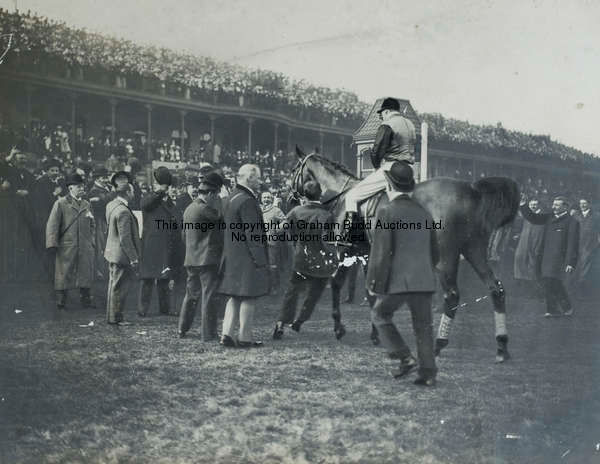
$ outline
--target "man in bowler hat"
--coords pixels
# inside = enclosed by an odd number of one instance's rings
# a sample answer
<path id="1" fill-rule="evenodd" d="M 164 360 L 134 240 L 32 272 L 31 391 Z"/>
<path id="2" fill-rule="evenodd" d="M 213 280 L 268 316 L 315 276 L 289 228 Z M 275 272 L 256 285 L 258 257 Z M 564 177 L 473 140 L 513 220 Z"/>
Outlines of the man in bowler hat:
<path id="1" fill-rule="evenodd" d="M 62 310 L 66 308 L 67 290 L 79 287 L 81 304 L 85 307 L 93 307 L 90 291 L 91 285 L 95 278 L 94 273 L 95 249 L 95 222 L 89 202 L 83 198 L 84 190 L 84 179 L 78 174 L 73 174 L 68 176 L 65 183 L 69 193 L 55 201 L 46 224 L 46 248 L 55 251 L 55 284 L 57 309 Z"/>
<path id="2" fill-rule="evenodd" d="M 391 194 L 392 199 L 377 209 L 375 224 L 381 221 L 382 224 L 396 222 L 399 217 L 404 221 L 422 226 L 404 229 L 375 228 L 366 280 L 368 290 L 377 297 L 372 310 L 372 321 L 379 332 L 381 341 L 390 358 L 401 360 L 400 368 L 392 372 L 395 378 L 403 377 L 418 365 L 393 322 L 393 313 L 406 302 L 410 310 L 416 339 L 419 366 L 418 375 L 415 384 L 425 386 L 435 386 L 437 369 L 435 363 L 434 354 L 431 301 L 436 288 L 434 269 L 439 257 L 434 231 L 426 228 L 426 222 L 430 224 L 434 221 L 427 211 L 411 199 L 408 193 L 414 189 L 413 172 L 409 165 L 403 162 L 393 163 L 386 175 L 392 185 L 397 191 Z"/>

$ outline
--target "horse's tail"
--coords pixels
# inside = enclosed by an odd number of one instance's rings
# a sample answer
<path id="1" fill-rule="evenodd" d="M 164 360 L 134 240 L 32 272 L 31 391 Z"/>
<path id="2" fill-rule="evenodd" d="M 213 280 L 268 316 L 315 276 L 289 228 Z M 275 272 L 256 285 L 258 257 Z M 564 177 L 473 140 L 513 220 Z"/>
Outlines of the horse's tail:
<path id="1" fill-rule="evenodd" d="M 496 229 L 512 221 L 517 214 L 519 203 L 519 189 L 517 185 L 513 180 L 502 177 L 488 177 L 475 182 L 472 186 L 475 191 L 479 194 L 479 200 L 478 215 L 481 221 L 482 226 L 487 233 L 490 233 Z"/>

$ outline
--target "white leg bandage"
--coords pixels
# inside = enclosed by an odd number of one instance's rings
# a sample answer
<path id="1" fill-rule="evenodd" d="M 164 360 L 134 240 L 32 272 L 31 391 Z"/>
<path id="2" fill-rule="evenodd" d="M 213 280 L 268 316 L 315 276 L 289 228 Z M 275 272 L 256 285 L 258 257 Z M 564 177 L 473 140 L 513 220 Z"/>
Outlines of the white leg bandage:
<path id="1" fill-rule="evenodd" d="M 503 313 L 494 312 L 495 326 L 495 332 L 496 336 L 503 335 L 507 335 L 506 322 L 506 315 L 507 314 Z"/>
<path id="2" fill-rule="evenodd" d="M 437 338 L 441 339 L 445 339 L 447 340 L 448 338 L 453 321 L 454 320 L 445 315 L 447 314 L 443 314 L 440 321 Z"/>

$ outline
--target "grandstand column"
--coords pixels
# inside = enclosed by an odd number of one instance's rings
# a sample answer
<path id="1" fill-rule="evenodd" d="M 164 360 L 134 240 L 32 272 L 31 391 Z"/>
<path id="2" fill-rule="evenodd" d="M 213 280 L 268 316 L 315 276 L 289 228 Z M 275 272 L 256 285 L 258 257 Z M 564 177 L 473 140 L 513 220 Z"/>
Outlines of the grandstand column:
<path id="1" fill-rule="evenodd" d="M 71 147 L 72 150 L 75 154 L 77 151 L 76 128 L 76 108 L 77 110 L 76 104 L 78 95 L 76 92 L 72 92 L 69 94 L 71 101 Z"/>
<path id="2" fill-rule="evenodd" d="M 293 128 L 291 126 L 287 126 L 288 131 L 287 136 L 287 153 L 290 153 L 292 150 L 292 145 L 291 140 Z"/>
<path id="3" fill-rule="evenodd" d="M 180 110 L 180 143 L 182 159 L 183 161 L 185 154 L 185 121 L 185 117 L 188 111 L 184 110 Z"/>
<path id="4" fill-rule="evenodd" d="M 210 131 L 211 141 L 214 145 L 215 131 L 215 122 L 217 118 L 217 116 L 213 115 L 209 115 L 210 123 Z"/>
<path id="5" fill-rule="evenodd" d="M 152 111 L 153 107 L 149 104 L 146 104 L 145 107 L 147 111 L 147 147 L 147 152 L 146 154 L 148 161 L 152 161 L 152 142 L 151 144 L 152 138 Z"/>
<path id="6" fill-rule="evenodd" d="M 321 131 L 319 131 L 319 154 L 323 155 L 324 153 L 324 133 Z"/>
<path id="7" fill-rule="evenodd" d="M 252 129 L 254 121 L 254 119 L 252 118 L 247 118 L 248 126 L 248 154 L 252 154 Z"/>
<path id="8" fill-rule="evenodd" d="M 275 122 L 273 123 L 274 127 L 274 147 L 273 152 L 276 153 L 278 149 L 278 133 L 279 123 Z"/>
<path id="9" fill-rule="evenodd" d="M 345 149 L 345 140 L 344 136 L 341 136 L 339 137 L 340 141 L 340 161 L 342 164 L 346 164 L 344 163 Z"/>
<path id="10" fill-rule="evenodd" d="M 118 102 L 116 99 L 112 98 L 108 101 L 110 102 L 111 110 L 111 147 L 114 147 L 115 143 L 116 135 L 116 109 Z"/>
<path id="11" fill-rule="evenodd" d="M 31 152 L 32 148 L 32 106 L 31 102 L 34 89 L 32 85 L 26 85 L 25 89 L 26 91 L 26 111 L 27 125 L 28 145 L 27 149 Z"/>

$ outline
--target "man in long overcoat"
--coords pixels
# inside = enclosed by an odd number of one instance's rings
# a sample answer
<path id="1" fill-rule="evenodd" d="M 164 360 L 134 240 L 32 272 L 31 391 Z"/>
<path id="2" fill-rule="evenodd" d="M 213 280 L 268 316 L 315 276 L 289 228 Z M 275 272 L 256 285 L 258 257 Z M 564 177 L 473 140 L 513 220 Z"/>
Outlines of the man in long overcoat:
<path id="1" fill-rule="evenodd" d="M 538 281 L 539 277 L 539 271 L 538 266 L 541 253 L 544 225 L 536 225 L 524 220 L 515 253 L 514 268 L 514 278 L 519 280 L 530 281 Z M 529 201 L 529 208 L 533 213 L 538 214 L 542 213 L 537 199 L 533 199 Z"/>
<path id="2" fill-rule="evenodd" d="M 337 269 L 338 260 L 335 251 L 327 245 L 328 235 L 335 232 L 333 215 L 319 201 L 322 192 L 319 184 L 314 181 L 308 181 L 303 186 L 303 192 L 307 202 L 292 209 L 286 217 L 280 229 L 280 236 L 283 240 L 290 236 L 304 237 L 294 241 L 294 255 L 292 273 L 281 304 L 280 313 L 273 334 L 273 339 L 280 339 L 284 333 L 284 326 L 290 323 L 292 329 L 298 332 L 305 321 L 309 320 L 321 295 L 331 277 Z M 296 314 L 298 295 L 305 289 L 305 297 L 298 315 Z"/>
<path id="3" fill-rule="evenodd" d="M 160 314 L 170 314 L 170 303 L 169 284 L 174 267 L 174 250 L 178 225 L 176 219 L 177 215 L 172 201 L 167 194 L 169 187 L 172 183 L 172 175 L 166 167 L 160 167 L 154 171 L 154 178 L 157 184 L 154 191 L 144 196 L 141 201 L 141 206 L 143 218 L 142 241 L 142 250 L 140 262 L 140 277 L 141 281 L 138 310 L 138 314 L 144 318 L 150 305 L 154 283 L 156 282 Z M 176 226 L 171 225 L 174 221 Z"/>
<path id="4" fill-rule="evenodd" d="M 412 169 L 406 163 L 398 162 L 391 167 L 388 177 L 395 188 L 402 193 L 385 205 L 378 208 L 373 236 L 373 240 L 366 280 L 368 290 L 377 297 L 372 310 L 372 322 L 378 330 L 381 341 L 390 358 L 401 360 L 400 368 L 392 372 L 395 378 L 403 377 L 417 365 L 409 349 L 393 322 L 393 313 L 406 302 L 410 309 L 416 341 L 419 364 L 419 375 L 414 384 L 425 386 L 434 386 L 437 370 L 435 366 L 431 303 L 436 287 L 434 267 L 440 257 L 433 229 L 427 229 L 427 225 L 433 222 L 431 215 L 407 195 L 415 187 Z M 420 225 L 406 229 L 391 229 L 384 227 L 397 222 L 399 217 L 404 222 Z"/>
<path id="5" fill-rule="evenodd" d="M 107 204 L 106 211 L 106 219 L 108 226 L 108 233 L 106 247 L 104 255 L 109 264 L 109 281 L 107 295 L 107 323 L 114 325 L 129 325 L 130 323 L 124 320 L 123 315 L 124 305 L 131 285 L 138 269 L 141 246 L 137 220 L 129 206 L 129 202 L 134 199 L 134 192 L 128 174 L 122 171 L 114 175 L 112 181 L 115 186 L 116 198 Z"/>
<path id="6" fill-rule="evenodd" d="M 527 205 L 525 199 L 521 201 L 520 210 L 526 220 L 536 224 L 544 225 L 540 270 L 543 281 L 546 303 L 546 310 L 545 317 L 549 317 L 565 315 L 569 316 L 573 314 L 572 306 L 564 282 L 566 276 L 574 271 L 578 261 L 579 223 L 568 214 L 566 198 L 559 196 L 553 200 L 551 213 L 534 214 Z M 562 308 L 562 313 L 558 312 L 557 304 Z"/>
<path id="7" fill-rule="evenodd" d="M 58 309 L 65 309 L 67 298 L 67 290 L 79 287 L 81 303 L 87 307 L 93 306 L 90 293 L 90 289 L 94 280 L 95 242 L 95 221 L 91 210 L 90 203 L 82 198 L 84 191 L 84 182 L 82 177 L 76 173 L 67 177 L 66 183 L 69 193 L 55 202 L 46 225 L 46 248 L 55 250 L 55 277 L 56 303 Z"/>
<path id="8" fill-rule="evenodd" d="M 582 198 L 579 202 L 580 209 L 574 213 L 573 217 L 577 220 L 580 226 L 579 256 L 576 277 L 576 281 L 578 285 L 578 291 L 582 297 L 590 295 L 593 289 L 589 285 L 596 284 L 598 277 L 593 273 L 598 272 L 598 261 L 600 245 L 600 216 L 597 211 L 592 211 L 588 199 Z"/>
<path id="9" fill-rule="evenodd" d="M 223 256 L 220 269 L 221 281 L 219 292 L 228 296 L 223 324 L 221 344 L 228 347 L 242 347 L 259 346 L 260 342 L 253 341 L 252 330 L 256 299 L 269 293 L 268 254 L 266 241 L 252 239 L 252 235 L 263 233 L 262 229 L 252 231 L 243 227 L 264 223 L 263 216 L 255 192 L 259 189 L 261 181 L 261 173 L 258 165 L 246 164 L 241 166 L 238 172 L 236 186 L 226 200 L 224 207 L 224 220 L 226 225 Z M 235 326 L 239 319 L 239 335 L 236 343 L 234 336 Z"/>
<path id="10" fill-rule="evenodd" d="M 184 225 L 188 224 L 193 225 L 188 229 L 184 228 L 183 233 L 186 248 L 184 265 L 187 273 L 187 282 L 185 295 L 180 312 L 178 332 L 179 337 L 183 338 L 190 329 L 195 315 L 197 305 L 200 300 L 201 307 L 202 340 L 207 341 L 217 338 L 217 310 L 215 294 L 219 283 L 218 278 L 218 269 L 221 259 L 223 247 L 222 213 L 218 193 L 223 183 L 222 177 L 217 172 L 206 175 L 198 186 L 198 197 L 186 208 L 183 218 Z"/>

